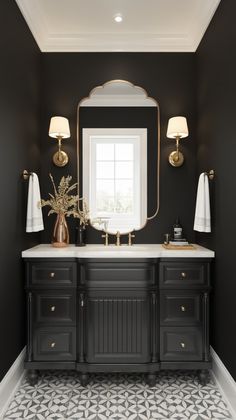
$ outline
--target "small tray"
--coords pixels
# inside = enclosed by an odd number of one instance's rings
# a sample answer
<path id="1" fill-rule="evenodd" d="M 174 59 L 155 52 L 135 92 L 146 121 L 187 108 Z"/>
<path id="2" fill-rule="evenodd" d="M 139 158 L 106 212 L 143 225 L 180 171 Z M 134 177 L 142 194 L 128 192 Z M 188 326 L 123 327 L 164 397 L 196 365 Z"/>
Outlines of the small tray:
<path id="1" fill-rule="evenodd" d="M 195 246 L 191 244 L 185 245 L 178 245 L 166 244 L 162 244 L 162 247 L 169 250 L 193 250 L 197 248 L 193 247 Z"/>

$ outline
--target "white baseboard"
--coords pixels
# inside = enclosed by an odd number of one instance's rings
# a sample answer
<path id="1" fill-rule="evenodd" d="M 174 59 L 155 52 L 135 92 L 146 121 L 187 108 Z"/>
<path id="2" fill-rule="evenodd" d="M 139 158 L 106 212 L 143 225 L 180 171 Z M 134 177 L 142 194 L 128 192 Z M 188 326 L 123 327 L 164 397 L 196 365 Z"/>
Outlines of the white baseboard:
<path id="1" fill-rule="evenodd" d="M 212 375 L 220 390 L 225 400 L 232 415 L 233 420 L 236 420 L 236 383 L 213 348 L 211 346 L 212 364 Z"/>
<path id="2" fill-rule="evenodd" d="M 25 374 L 24 367 L 24 362 L 26 349 L 24 348 L 19 355 L 4 377 L 0 383 L 0 420 L 2 419 L 5 413 L 10 402 L 21 382 Z"/>

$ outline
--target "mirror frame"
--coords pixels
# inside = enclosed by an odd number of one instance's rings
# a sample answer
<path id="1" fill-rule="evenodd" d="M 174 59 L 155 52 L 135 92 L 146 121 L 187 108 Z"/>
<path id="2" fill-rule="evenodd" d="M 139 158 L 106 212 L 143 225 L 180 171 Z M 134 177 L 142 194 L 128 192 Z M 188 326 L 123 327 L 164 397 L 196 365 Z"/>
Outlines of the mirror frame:
<path id="1" fill-rule="evenodd" d="M 146 225 L 148 221 L 154 219 L 157 215 L 159 211 L 160 205 L 160 108 L 159 104 L 155 98 L 150 97 L 145 89 L 130 82 L 122 79 L 115 79 L 106 82 L 93 88 L 89 93 L 87 97 L 82 98 L 79 102 L 77 108 L 77 169 L 78 191 L 79 195 L 80 167 L 80 118 L 79 113 L 82 103 L 90 99 L 95 90 L 99 88 L 103 88 L 109 84 L 116 82 L 129 84 L 133 88 L 138 88 L 144 92 L 145 98 L 152 99 L 156 106 L 157 110 L 156 120 L 157 124 L 157 163 L 156 180 L 157 184 L 156 197 L 156 208 L 154 214 L 150 216 L 147 215 L 145 223 L 138 229 L 133 229 L 130 231 L 119 234 L 122 235 L 126 235 L 131 232 L 136 231 L 142 230 Z M 103 233 L 104 229 L 98 229 L 91 224 L 91 221 L 90 224 L 95 230 L 97 230 Z M 110 235 L 114 235 L 114 233 L 106 232 Z"/>

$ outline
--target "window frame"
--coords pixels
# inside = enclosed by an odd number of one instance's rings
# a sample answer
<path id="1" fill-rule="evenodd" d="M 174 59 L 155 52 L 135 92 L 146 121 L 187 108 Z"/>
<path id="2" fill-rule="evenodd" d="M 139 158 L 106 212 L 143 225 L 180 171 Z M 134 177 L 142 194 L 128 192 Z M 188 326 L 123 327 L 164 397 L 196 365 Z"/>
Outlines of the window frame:
<path id="1" fill-rule="evenodd" d="M 134 145 L 134 158 L 133 162 L 134 182 L 134 214 L 129 216 L 115 213 L 113 213 L 113 222 L 124 224 L 121 228 L 108 229 L 111 233 L 115 233 L 116 231 L 125 232 L 141 228 L 145 223 L 147 219 L 147 128 L 83 128 L 82 133 L 83 165 L 83 196 L 87 201 L 90 212 L 91 219 L 103 217 L 95 212 L 96 207 L 95 202 L 96 201 L 94 192 L 96 188 L 95 184 L 97 179 L 96 173 L 93 169 L 97 161 L 95 157 L 94 149 L 101 138 L 101 143 L 109 143 L 111 138 L 114 137 L 114 143 L 122 144 L 126 142 L 125 138 Z M 106 213 L 104 217 L 108 216 Z"/>

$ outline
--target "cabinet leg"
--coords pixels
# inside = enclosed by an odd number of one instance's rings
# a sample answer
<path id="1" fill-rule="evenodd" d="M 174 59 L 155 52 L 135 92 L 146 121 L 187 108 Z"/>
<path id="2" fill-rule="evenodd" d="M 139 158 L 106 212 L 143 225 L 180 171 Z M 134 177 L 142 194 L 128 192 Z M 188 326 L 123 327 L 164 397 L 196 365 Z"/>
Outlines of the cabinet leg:
<path id="1" fill-rule="evenodd" d="M 200 384 L 204 386 L 205 385 L 206 385 L 209 379 L 209 374 L 207 370 L 200 370 L 198 374 L 198 376 Z"/>
<path id="2" fill-rule="evenodd" d="M 156 374 L 154 373 L 149 373 L 146 378 L 147 385 L 148 384 L 150 387 L 154 387 L 156 384 Z"/>
<path id="3" fill-rule="evenodd" d="M 37 383 L 38 379 L 38 371 L 33 369 L 29 369 L 31 370 L 28 370 L 28 375 L 27 373 L 28 379 L 28 380 L 31 386 L 33 386 Z"/>
<path id="4" fill-rule="evenodd" d="M 89 380 L 89 374 L 87 373 L 81 373 L 79 376 L 80 382 L 83 387 L 84 387 L 88 384 Z"/>

